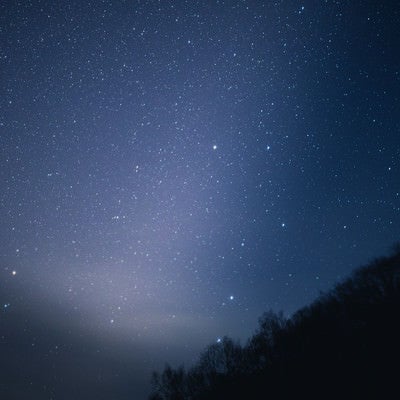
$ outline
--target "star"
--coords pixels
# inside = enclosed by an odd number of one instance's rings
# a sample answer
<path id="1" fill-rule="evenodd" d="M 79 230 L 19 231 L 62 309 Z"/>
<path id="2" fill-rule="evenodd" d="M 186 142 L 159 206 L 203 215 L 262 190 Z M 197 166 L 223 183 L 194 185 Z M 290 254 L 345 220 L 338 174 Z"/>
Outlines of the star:
<path id="1" fill-rule="evenodd" d="M 37 381 L 52 373 L 54 390 L 62 392 L 70 377 L 61 378 L 62 368 L 51 369 L 42 353 L 61 341 L 74 348 L 64 363 L 86 352 L 87 342 L 108 341 L 109 352 L 129 350 L 133 337 L 142 350 L 126 357 L 141 368 L 135 380 L 149 384 L 149 364 L 163 364 L 167 348 L 175 348 L 176 337 L 186 337 L 173 356 L 175 362 L 195 358 L 206 337 L 223 346 L 225 334 L 246 341 L 257 325 L 246 326 L 270 308 L 290 313 L 311 301 L 311 297 L 366 257 L 396 239 L 400 213 L 400 191 L 395 189 L 399 142 L 391 105 L 397 100 L 394 91 L 385 87 L 399 68 L 391 57 L 374 57 L 383 52 L 382 44 L 399 42 L 390 9 L 366 4 L 362 16 L 357 17 L 357 5 L 349 2 L 356 31 L 368 30 L 368 41 L 362 41 L 346 23 L 336 2 L 318 2 L 311 8 L 304 0 L 285 8 L 276 2 L 256 2 L 233 7 L 228 2 L 210 2 L 207 12 L 187 1 L 178 7 L 144 1 L 133 10 L 114 6 L 111 0 L 68 9 L 68 23 L 63 23 L 63 11 L 45 7 L 38 15 L 29 7 L 13 7 L 7 12 L 14 29 L 7 29 L 3 63 L 7 63 L 5 106 L 0 119 L 2 155 L 1 231 L 2 313 L 11 331 L 26 327 L 27 335 L 14 335 L 15 359 L 26 358 L 23 340 L 38 336 L 28 324 L 47 320 L 51 324 L 63 319 L 63 331 L 49 335 L 35 354 L 44 364 Z M 83 384 L 101 392 L 101 386 L 89 384 L 97 379 L 100 357 L 87 360 L 88 377 Z M 23 393 L 25 379 L 11 377 L 7 383 Z M 358 66 L 360 53 L 369 63 L 361 72 L 348 66 Z M 36 57 L 18 58 L 24 43 Z M 37 17 L 33 37 L 26 23 Z M 343 36 L 361 50 L 348 53 L 348 43 Z M 113 370 L 112 360 L 107 355 L 101 359 Z M 35 308 L 35 315 L 24 315 L 30 311 L 25 302 Z M 381 68 L 387 72 L 384 82 L 379 79 Z M 142 394 L 132 393 L 131 398 L 145 398 Z M 377 162 L 366 163 L 366 154 Z M 356 114 L 352 104 L 359 99 Z M 311 67 L 315 79 L 308 79 Z"/>

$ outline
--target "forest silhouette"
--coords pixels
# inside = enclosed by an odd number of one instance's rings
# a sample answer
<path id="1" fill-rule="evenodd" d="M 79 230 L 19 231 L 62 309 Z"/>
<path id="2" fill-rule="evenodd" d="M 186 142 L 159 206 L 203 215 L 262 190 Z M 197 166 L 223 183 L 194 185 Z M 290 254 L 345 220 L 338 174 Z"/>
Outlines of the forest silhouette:
<path id="1" fill-rule="evenodd" d="M 176 368 L 167 365 L 161 373 L 154 372 L 152 379 L 153 392 L 148 400 L 278 399 L 323 398 L 342 399 L 399 398 L 400 330 L 400 245 L 396 245 L 391 255 L 374 260 L 368 265 L 355 270 L 349 278 L 338 284 L 330 291 L 319 296 L 311 305 L 301 309 L 287 320 L 282 314 L 268 311 L 260 318 L 258 329 L 244 346 L 225 336 L 221 342 L 209 345 L 201 354 L 197 363 L 187 371 L 183 366 Z"/>

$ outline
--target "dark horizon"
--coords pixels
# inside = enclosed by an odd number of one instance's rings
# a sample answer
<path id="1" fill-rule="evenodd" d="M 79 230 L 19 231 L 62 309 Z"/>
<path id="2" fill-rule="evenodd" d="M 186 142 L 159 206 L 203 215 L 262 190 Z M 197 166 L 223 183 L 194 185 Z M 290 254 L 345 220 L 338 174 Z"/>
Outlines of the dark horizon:
<path id="1" fill-rule="evenodd" d="M 286 1 L 96 1 L 92 3 L 52 1 L 13 2 L 7 0 L 0 5 L 0 178 L 0 307 L 1 394 L 16 398 L 144 400 L 149 392 L 151 371 L 163 369 L 165 363 L 192 365 L 204 347 L 227 336 L 245 343 L 256 327 L 258 319 L 269 308 L 288 317 L 376 256 L 384 255 L 400 236 L 400 103 L 399 6 L 398 2 Z"/>
<path id="2" fill-rule="evenodd" d="M 395 365 L 400 357 L 399 335 L 400 329 L 398 318 L 400 306 L 400 244 L 396 244 L 390 254 L 377 258 L 367 265 L 354 271 L 351 275 L 327 292 L 322 294 L 311 304 L 299 310 L 290 319 L 269 309 L 260 318 L 258 327 L 244 346 L 228 337 L 203 349 L 196 364 L 191 368 L 166 366 L 164 370 L 153 374 L 152 383 L 153 392 L 148 400 L 217 400 L 224 398 L 235 400 L 265 398 L 269 399 L 318 398 L 334 399 L 367 398 L 375 399 L 391 397 L 398 389 Z"/>

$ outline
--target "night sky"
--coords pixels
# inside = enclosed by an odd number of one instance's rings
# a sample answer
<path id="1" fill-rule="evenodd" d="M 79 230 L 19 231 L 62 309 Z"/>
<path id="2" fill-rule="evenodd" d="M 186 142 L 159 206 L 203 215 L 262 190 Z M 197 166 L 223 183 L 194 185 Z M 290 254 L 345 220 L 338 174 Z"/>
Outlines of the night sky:
<path id="1" fill-rule="evenodd" d="M 396 1 L 111 1 L 20 1 L 2 1 L 0 8 L 0 394 L 4 399 L 101 400 L 146 399 L 152 369 L 162 369 L 165 363 L 191 365 L 205 346 L 227 335 L 244 343 L 257 327 L 257 319 L 269 308 L 289 316 L 345 277 L 355 268 L 384 253 L 400 238 L 400 7 Z"/>

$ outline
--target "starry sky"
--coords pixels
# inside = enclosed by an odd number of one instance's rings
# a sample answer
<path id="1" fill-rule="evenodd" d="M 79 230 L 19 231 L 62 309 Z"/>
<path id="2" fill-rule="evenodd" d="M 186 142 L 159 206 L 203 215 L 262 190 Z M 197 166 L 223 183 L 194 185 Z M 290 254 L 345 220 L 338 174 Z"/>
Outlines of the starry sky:
<path id="1" fill-rule="evenodd" d="M 288 316 L 374 257 L 385 253 L 399 239 L 400 213 L 400 8 L 396 1 L 343 1 L 339 0 L 275 1 L 149 1 L 5 0 L 0 7 L 0 393 L 10 399 L 143 399 L 148 395 L 151 370 L 163 368 L 165 363 L 191 365 L 203 347 L 226 334 L 245 343 L 263 312 L 271 308 Z"/>

